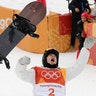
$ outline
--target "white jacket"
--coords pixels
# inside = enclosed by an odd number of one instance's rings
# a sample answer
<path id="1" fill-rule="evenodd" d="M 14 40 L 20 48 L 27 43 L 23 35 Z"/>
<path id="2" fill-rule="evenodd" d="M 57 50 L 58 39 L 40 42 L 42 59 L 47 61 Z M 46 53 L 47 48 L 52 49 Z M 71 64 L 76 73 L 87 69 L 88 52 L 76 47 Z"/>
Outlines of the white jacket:
<path id="1" fill-rule="evenodd" d="M 72 66 L 68 68 L 66 68 L 66 81 L 68 81 L 72 79 L 78 75 L 84 68 L 87 63 L 89 56 L 89 52 L 86 48 L 82 48 L 81 52 L 80 53 L 79 57 L 76 61 L 76 63 Z M 33 88 L 35 88 L 35 82 L 36 84 L 35 79 L 35 70 L 31 68 L 32 69 L 27 70 L 27 65 L 25 64 L 20 64 L 20 62 L 18 62 L 18 64 L 16 66 L 16 73 L 19 78 L 25 81 L 30 82 L 33 86 Z M 33 90 L 34 96 L 38 96 L 34 93 L 34 89 Z M 66 95 L 61 95 L 64 96 Z"/>

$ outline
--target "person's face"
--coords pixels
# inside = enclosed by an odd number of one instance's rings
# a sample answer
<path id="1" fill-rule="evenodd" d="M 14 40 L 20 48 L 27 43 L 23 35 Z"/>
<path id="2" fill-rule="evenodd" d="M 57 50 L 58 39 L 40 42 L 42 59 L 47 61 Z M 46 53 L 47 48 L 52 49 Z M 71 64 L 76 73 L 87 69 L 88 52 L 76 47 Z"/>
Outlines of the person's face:
<path id="1" fill-rule="evenodd" d="M 85 22 L 87 20 L 83 15 L 81 18 L 82 22 Z"/>
<path id="2" fill-rule="evenodd" d="M 55 65 L 57 63 L 57 59 L 55 55 L 53 54 L 49 54 L 46 59 L 47 59 L 47 63 L 49 63 L 51 65 Z"/>

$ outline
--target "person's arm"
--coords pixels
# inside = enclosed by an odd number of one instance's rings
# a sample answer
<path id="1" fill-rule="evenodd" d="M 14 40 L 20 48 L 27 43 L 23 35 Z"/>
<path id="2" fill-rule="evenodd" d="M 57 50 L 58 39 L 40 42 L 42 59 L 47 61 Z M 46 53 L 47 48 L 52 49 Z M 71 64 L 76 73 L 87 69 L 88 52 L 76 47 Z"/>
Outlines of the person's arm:
<path id="1" fill-rule="evenodd" d="M 35 71 L 36 70 L 32 69 L 27 70 L 27 66 L 30 62 L 30 58 L 26 56 L 25 56 L 21 58 L 18 62 L 16 66 L 16 70 L 15 70 L 18 77 L 23 80 L 34 84 L 35 82 Z"/>
<path id="2" fill-rule="evenodd" d="M 82 48 L 79 56 L 77 60 L 76 59 L 76 63 L 72 66 L 66 69 L 66 81 L 68 81 L 72 79 L 78 75 L 79 73 L 80 75 L 80 72 L 84 69 L 85 65 L 87 65 L 88 60 L 89 56 L 89 52 L 86 48 Z"/>
<path id="3" fill-rule="evenodd" d="M 88 49 L 91 49 L 94 45 L 96 43 L 96 39 L 92 38 L 94 37 L 89 37 L 87 38 L 86 38 L 84 42 L 84 46 L 81 50 L 80 54 L 77 60 L 76 59 L 76 64 L 73 65 L 73 66 L 66 69 L 67 73 L 66 71 L 66 80 L 68 81 L 72 79 L 78 75 L 79 73 L 80 75 L 80 72 L 84 69 L 85 65 L 87 65 L 90 53 L 89 53 Z"/>

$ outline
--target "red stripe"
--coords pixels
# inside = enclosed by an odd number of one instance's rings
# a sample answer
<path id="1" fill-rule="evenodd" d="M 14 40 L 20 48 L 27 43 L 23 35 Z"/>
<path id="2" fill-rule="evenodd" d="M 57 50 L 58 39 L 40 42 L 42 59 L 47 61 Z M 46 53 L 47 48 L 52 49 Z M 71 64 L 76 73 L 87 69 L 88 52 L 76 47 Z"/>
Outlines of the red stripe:
<path id="1" fill-rule="evenodd" d="M 36 1 L 41 2 L 46 8 L 46 0 L 38 0 Z"/>

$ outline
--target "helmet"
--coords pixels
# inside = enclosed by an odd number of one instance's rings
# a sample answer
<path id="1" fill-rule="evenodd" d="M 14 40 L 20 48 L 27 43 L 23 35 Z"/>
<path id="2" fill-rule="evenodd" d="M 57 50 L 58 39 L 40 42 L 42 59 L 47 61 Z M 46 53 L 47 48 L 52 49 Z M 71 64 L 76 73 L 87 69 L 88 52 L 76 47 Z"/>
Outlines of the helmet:
<path id="1" fill-rule="evenodd" d="M 84 17 L 88 19 L 89 17 L 89 16 L 88 12 L 83 12 L 81 15 L 81 17 Z"/>
<path id="2" fill-rule="evenodd" d="M 57 68 L 58 67 L 58 63 L 59 53 L 57 50 L 53 49 L 50 49 L 50 48 L 46 50 L 45 51 L 42 58 L 42 63 L 44 67 L 53 68 Z M 52 64 L 47 63 L 47 59 L 46 59 L 49 54 L 54 54 L 55 55 L 57 59 L 57 63 L 54 65 L 50 65 Z"/>

